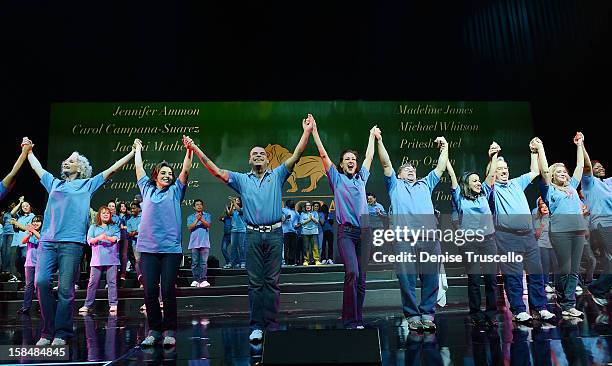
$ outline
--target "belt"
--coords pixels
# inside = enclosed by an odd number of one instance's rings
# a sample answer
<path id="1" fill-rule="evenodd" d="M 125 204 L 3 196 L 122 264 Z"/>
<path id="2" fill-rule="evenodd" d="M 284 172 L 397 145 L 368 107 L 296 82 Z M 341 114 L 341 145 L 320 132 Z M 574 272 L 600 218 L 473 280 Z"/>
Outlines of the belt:
<path id="1" fill-rule="evenodd" d="M 265 232 L 270 232 L 273 230 L 280 228 L 282 225 L 281 221 L 271 225 L 253 225 L 247 224 L 246 226 L 248 229 L 264 233 Z"/>

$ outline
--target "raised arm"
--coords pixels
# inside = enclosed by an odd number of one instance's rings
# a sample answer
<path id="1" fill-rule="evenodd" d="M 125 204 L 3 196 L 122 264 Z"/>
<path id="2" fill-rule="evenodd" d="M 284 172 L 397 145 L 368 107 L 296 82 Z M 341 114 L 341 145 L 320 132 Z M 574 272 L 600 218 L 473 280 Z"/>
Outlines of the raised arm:
<path id="1" fill-rule="evenodd" d="M 187 185 L 188 181 L 189 174 L 192 164 L 193 151 L 191 147 L 194 144 L 191 138 L 187 136 L 183 136 L 183 142 L 186 148 L 186 152 L 183 163 L 181 171 L 178 178 L 183 185 Z"/>
<path id="2" fill-rule="evenodd" d="M 29 143 L 25 143 L 27 138 L 24 138 L 24 141 L 22 143 L 21 152 L 18 158 L 10 172 L 2 179 L 2 183 L 6 188 L 10 188 L 13 183 L 16 176 L 18 172 L 27 158 L 28 154 L 32 147 L 31 143 L 28 139 L 27 142 Z"/>
<path id="3" fill-rule="evenodd" d="M 229 173 L 227 170 L 221 169 L 214 164 L 214 162 L 207 157 L 200 148 L 194 142 L 191 146 L 192 150 L 206 168 L 212 175 L 220 180 L 224 183 L 227 184 L 229 180 Z"/>
<path id="4" fill-rule="evenodd" d="M 364 160 L 362 164 L 366 169 L 370 170 L 370 169 L 374 154 L 375 141 L 376 137 L 375 136 L 376 134 L 380 134 L 380 128 L 379 130 L 377 126 L 374 126 L 370 131 L 368 140 L 368 144 L 366 149 L 365 156 Z"/>
<path id="5" fill-rule="evenodd" d="M 102 176 L 103 174 L 103 179 L 106 180 L 109 178 L 121 168 L 130 160 L 134 157 L 135 153 L 135 147 L 133 146 L 131 151 L 123 157 L 110 166 L 109 168 L 103 171 Z"/>
<path id="6" fill-rule="evenodd" d="M 585 164 L 584 153 L 584 137 L 581 132 L 577 132 L 576 136 L 574 138 L 574 142 L 577 147 L 577 161 L 575 169 L 573 173 L 572 177 L 578 181 L 580 181 L 582 177 L 582 172 L 583 174 Z"/>
<path id="7" fill-rule="evenodd" d="M 435 141 L 437 142 L 440 149 L 440 154 L 438 160 L 437 166 L 434 170 L 435 174 L 439 177 L 441 177 L 445 170 L 447 166 L 448 158 L 448 143 L 444 137 L 437 137 Z"/>
<path id="8" fill-rule="evenodd" d="M 452 189 L 456 189 L 458 186 L 458 181 L 450 160 L 447 160 L 447 162 L 446 169 L 449 175 L 451 182 L 451 187 Z"/>
<path id="9" fill-rule="evenodd" d="M 487 167 L 485 182 L 489 187 L 492 187 L 495 181 L 495 174 L 497 169 L 498 161 L 498 155 L 502 148 L 494 141 L 490 146 L 488 154 L 490 161 Z"/>
<path id="10" fill-rule="evenodd" d="M 315 121 L 312 132 L 314 140 L 323 163 L 325 171 L 327 172 L 333 164 L 326 151 L 323 145 L 319 135 L 316 123 Z"/>
<path id="11" fill-rule="evenodd" d="M 379 128 L 375 135 L 377 142 L 378 152 L 380 161 L 383 168 L 384 175 L 388 177 L 392 176 L 393 169 L 390 157 L 383 143 L 382 138 L 382 134 Z"/>
<path id="12" fill-rule="evenodd" d="M 307 145 L 311 132 L 312 132 L 315 121 L 312 115 L 308 113 L 308 117 L 302 121 L 303 133 L 293 153 L 284 163 L 289 172 L 292 172 L 295 165 L 299 160 L 301 156 Z"/>
<path id="13" fill-rule="evenodd" d="M 30 165 L 40 179 L 42 177 L 46 171 L 45 170 L 35 156 L 33 152 L 33 148 L 34 146 L 30 140 L 25 137 L 23 140 L 23 145 L 28 147 L 29 148 L 27 157 L 30 164 Z"/>
<path id="14" fill-rule="evenodd" d="M 537 148 L 535 143 L 537 138 L 535 138 L 531 140 L 529 145 L 531 153 L 530 159 L 530 170 L 529 174 L 532 181 L 539 175 L 540 175 L 539 162 L 538 153 Z"/>
<path id="15" fill-rule="evenodd" d="M 592 176 L 593 174 L 592 168 L 592 163 L 588 153 L 587 153 L 586 149 L 584 145 L 584 141 L 583 140 L 582 148 L 584 159 L 584 165 L 583 174 L 586 175 Z"/>
<path id="16" fill-rule="evenodd" d="M 24 201 L 24 196 L 20 196 L 18 202 L 15 206 L 10 212 L 10 216 L 13 217 L 14 217 L 21 207 L 21 205 Z"/>
<path id="17" fill-rule="evenodd" d="M 134 156 L 135 162 L 135 169 L 136 177 L 137 181 L 146 176 L 146 173 L 143 166 L 143 162 L 141 154 L 142 148 L 142 144 L 141 140 L 137 139 L 135 139 L 133 147 L 135 152 Z"/>
<path id="18" fill-rule="evenodd" d="M 547 186 L 551 184 L 551 177 L 547 160 L 544 149 L 543 142 L 539 138 L 535 141 L 535 145 L 537 149 L 538 153 L 539 170 L 540 170 L 542 178 Z"/>

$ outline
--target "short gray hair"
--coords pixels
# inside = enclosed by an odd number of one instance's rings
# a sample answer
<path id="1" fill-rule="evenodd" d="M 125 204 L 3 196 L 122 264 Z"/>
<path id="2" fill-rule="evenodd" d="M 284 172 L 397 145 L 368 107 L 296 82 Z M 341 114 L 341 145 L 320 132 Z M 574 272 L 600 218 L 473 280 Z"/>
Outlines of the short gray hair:
<path id="1" fill-rule="evenodd" d="M 90 178 L 92 173 L 92 168 L 90 164 L 88 159 L 83 155 L 76 151 L 72 153 L 77 155 L 77 178 L 84 179 Z M 61 165 L 60 167 L 60 173 L 62 170 Z"/>

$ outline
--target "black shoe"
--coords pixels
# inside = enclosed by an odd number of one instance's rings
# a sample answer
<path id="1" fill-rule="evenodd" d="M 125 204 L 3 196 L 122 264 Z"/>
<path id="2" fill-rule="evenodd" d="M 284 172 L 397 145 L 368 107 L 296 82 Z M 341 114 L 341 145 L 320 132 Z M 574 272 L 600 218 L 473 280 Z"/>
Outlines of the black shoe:
<path id="1" fill-rule="evenodd" d="M 486 327 L 493 328 L 498 327 L 499 323 L 495 318 L 491 318 L 487 317 L 484 320 L 484 324 Z"/>
<path id="2" fill-rule="evenodd" d="M 27 308 L 21 308 L 16 312 L 19 314 L 29 314 L 30 309 L 29 308 L 25 309 Z"/>

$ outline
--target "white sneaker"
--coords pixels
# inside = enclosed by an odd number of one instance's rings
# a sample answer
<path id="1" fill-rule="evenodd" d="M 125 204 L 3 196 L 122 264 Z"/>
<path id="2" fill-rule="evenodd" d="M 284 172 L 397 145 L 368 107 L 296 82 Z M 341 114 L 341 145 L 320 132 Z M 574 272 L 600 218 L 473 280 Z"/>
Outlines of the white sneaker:
<path id="1" fill-rule="evenodd" d="M 58 338 L 54 338 L 51 344 L 51 346 L 64 346 L 66 345 L 66 341 L 64 339 Z"/>
<path id="2" fill-rule="evenodd" d="M 526 322 L 532 320 L 532 317 L 526 312 L 520 312 L 519 314 L 513 315 L 513 321 L 522 322 Z"/>
<path id="3" fill-rule="evenodd" d="M 105 284 L 105 289 L 108 289 L 108 284 Z M 76 287 L 75 288 L 76 290 Z"/>
<path id="4" fill-rule="evenodd" d="M 578 310 L 574 308 L 571 308 L 567 310 L 563 310 L 562 313 L 563 316 L 575 317 L 580 318 L 584 316 L 583 312 L 579 311 Z"/>
<path id="5" fill-rule="evenodd" d="M 79 287 L 76 283 L 74 286 L 75 290 L 79 290 Z"/>
<path id="6" fill-rule="evenodd" d="M 356 329 L 360 330 L 365 329 L 363 325 L 360 325 L 356 326 Z"/>
<path id="7" fill-rule="evenodd" d="M 77 311 L 81 314 L 88 314 L 90 310 L 87 306 L 84 306 L 82 307 Z"/>
<path id="8" fill-rule="evenodd" d="M 193 281 L 190 285 L 190 287 L 198 287 L 199 283 L 197 281 Z"/>
<path id="9" fill-rule="evenodd" d="M 212 285 L 207 281 L 203 281 L 197 285 L 199 286 L 197 287 L 206 288 L 204 287 L 209 287 Z"/>
<path id="10" fill-rule="evenodd" d="M 582 295 L 583 291 L 582 287 L 579 285 L 576 286 L 575 294 L 578 295 Z"/>
<path id="11" fill-rule="evenodd" d="M 592 296 L 593 299 L 596 304 L 602 307 L 607 305 L 608 303 L 607 299 L 603 298 L 599 298 L 594 296 Z"/>
<path id="12" fill-rule="evenodd" d="M 58 286 L 56 286 L 52 288 L 54 289 L 52 290 L 57 291 L 58 290 Z"/>
<path id="13" fill-rule="evenodd" d="M 536 313 L 534 313 L 534 317 L 535 319 L 544 320 L 550 320 L 554 318 L 555 318 L 555 314 L 552 313 L 546 309 L 543 309 Z"/>
<path id="14" fill-rule="evenodd" d="M 10 282 L 19 282 L 18 278 L 14 275 L 11 275 L 11 278 L 7 281 Z"/>
<path id="15" fill-rule="evenodd" d="M 249 337 L 249 341 L 252 342 L 257 341 L 261 341 L 263 337 L 263 331 L 259 329 L 254 329 L 256 330 L 253 330 Z"/>
<path id="16" fill-rule="evenodd" d="M 126 266 L 126 272 L 131 272 L 131 262 L 128 262 Z"/>
<path id="17" fill-rule="evenodd" d="M 170 336 L 166 336 L 163 341 L 163 346 L 170 347 L 175 346 L 176 344 L 176 340 L 175 338 Z"/>
<path id="18" fill-rule="evenodd" d="M 332 259 L 329 259 L 327 263 L 330 264 L 334 264 L 334 263 Z"/>
<path id="19" fill-rule="evenodd" d="M 50 345 L 52 341 L 46 338 L 40 338 L 36 344 L 36 346 L 41 347 L 45 347 Z"/>
<path id="20" fill-rule="evenodd" d="M 155 345 L 156 341 L 155 337 L 151 336 L 147 336 L 141 343 L 140 346 L 143 347 L 150 347 Z"/>
<path id="21" fill-rule="evenodd" d="M 555 291 L 555 289 L 551 286 L 547 284 L 545 287 L 545 292 L 548 293 L 554 293 Z"/>

